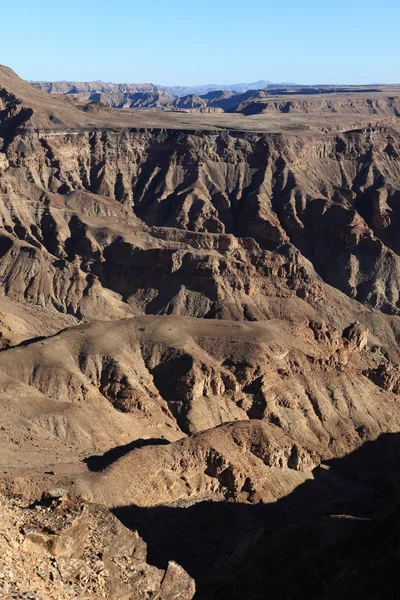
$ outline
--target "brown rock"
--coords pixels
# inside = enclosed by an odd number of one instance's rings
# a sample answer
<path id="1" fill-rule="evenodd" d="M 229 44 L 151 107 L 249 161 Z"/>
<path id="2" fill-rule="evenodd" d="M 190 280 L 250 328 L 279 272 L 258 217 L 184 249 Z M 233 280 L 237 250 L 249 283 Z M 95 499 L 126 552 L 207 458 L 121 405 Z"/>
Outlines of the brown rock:
<path id="1" fill-rule="evenodd" d="M 0 66 L 0 487 L 6 495 L 0 521 L 1 592 L 16 597 L 29 592 L 47 598 L 190 598 L 194 592 L 193 573 L 199 592 L 223 589 L 222 597 L 265 597 L 265 581 L 271 582 L 271 597 L 292 598 L 294 588 L 307 597 L 344 597 L 340 581 L 360 583 L 335 551 L 362 540 L 352 554 L 358 558 L 385 523 L 395 501 L 396 478 L 381 475 L 399 462 L 395 457 L 371 474 L 364 469 L 374 462 L 364 457 L 354 473 L 351 457 L 385 432 L 390 438 L 400 430 L 399 380 L 400 294 L 399 195 L 399 89 L 325 90 L 262 90 L 240 97 L 228 94 L 172 100 L 153 86 L 123 90 L 104 85 L 99 97 L 83 105 L 78 99 L 47 95 Z M 358 514 L 348 536 L 346 519 L 310 526 L 310 521 L 333 512 Z M 111 110 L 96 101 L 110 105 L 175 108 L 175 112 Z M 334 593 L 324 581 L 341 564 Z M 104 506 L 111 507 L 134 531 L 127 530 Z M 168 566 L 167 572 L 146 562 L 147 540 L 151 562 Z M 54 88 L 65 94 L 72 89 L 63 82 Z M 305 519 L 299 538 L 292 526 Z M 243 564 L 240 587 L 232 585 Z M 285 594 L 286 573 L 294 586 Z M 258 547 L 254 570 L 250 552 Z M 208 109 L 239 112 L 207 114 Z M 332 459 L 329 471 L 318 465 Z M 96 93 L 89 84 L 81 93 Z M 386 588 L 383 578 L 375 594 Z"/>
<path id="2" fill-rule="evenodd" d="M 117 531 L 114 538 L 112 540 L 108 545 L 104 547 L 104 553 L 112 558 L 117 558 L 130 557 L 136 561 L 141 562 L 141 561 L 146 562 L 147 546 L 146 544 L 136 531 L 132 532 L 127 529 L 121 524 L 117 522 Z"/>
<path id="3" fill-rule="evenodd" d="M 163 600 L 190 600 L 193 598 L 196 589 L 194 580 L 186 573 L 182 567 L 173 561 L 169 561 L 167 570 L 162 583 L 160 597 Z"/>
<path id="4" fill-rule="evenodd" d="M 84 544 L 89 528 L 87 507 L 82 504 L 67 501 L 62 503 L 49 515 L 45 514 L 45 525 L 41 524 L 32 531 L 27 532 L 25 539 L 29 542 L 40 545 L 55 557 L 72 558 L 79 558 L 83 553 L 85 548 Z"/>
<path id="5" fill-rule="evenodd" d="M 348 348 L 355 348 L 360 352 L 367 346 L 368 340 L 368 329 L 364 326 L 357 322 L 355 322 L 344 329 L 343 333 L 343 337 L 348 343 Z"/>

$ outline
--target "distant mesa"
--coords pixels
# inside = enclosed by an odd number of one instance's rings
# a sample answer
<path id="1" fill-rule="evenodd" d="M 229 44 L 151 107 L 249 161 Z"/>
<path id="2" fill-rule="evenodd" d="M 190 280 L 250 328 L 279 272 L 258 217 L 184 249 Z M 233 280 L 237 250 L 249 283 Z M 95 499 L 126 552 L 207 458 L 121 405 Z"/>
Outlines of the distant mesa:
<path id="1" fill-rule="evenodd" d="M 273 83 L 267 80 L 261 80 L 251 83 L 244 83 L 220 85 L 214 84 L 187 86 L 163 86 L 150 83 L 105 83 L 101 80 L 92 82 L 44 81 L 29 82 L 35 87 L 49 94 L 57 94 L 77 99 L 83 102 L 97 102 L 110 108 L 160 111 L 213 113 L 215 112 L 240 113 L 246 116 L 266 113 L 282 113 L 295 112 L 304 113 L 327 112 L 347 112 L 356 113 L 368 111 L 365 99 L 354 102 L 354 96 L 362 94 L 380 94 L 386 90 L 385 86 L 308 86 L 291 83 Z M 339 96 L 349 98 L 347 105 L 338 107 L 337 100 Z M 375 115 L 376 110 L 372 106 L 369 111 Z"/>

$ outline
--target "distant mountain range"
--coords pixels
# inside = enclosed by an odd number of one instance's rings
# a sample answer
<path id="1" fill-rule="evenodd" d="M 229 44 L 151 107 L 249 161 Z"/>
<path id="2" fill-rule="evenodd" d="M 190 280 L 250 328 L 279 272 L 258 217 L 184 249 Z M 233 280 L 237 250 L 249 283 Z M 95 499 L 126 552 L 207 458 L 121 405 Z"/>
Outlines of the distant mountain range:
<path id="1" fill-rule="evenodd" d="M 29 81 L 32 85 L 48 93 L 74 94 L 93 93 L 132 93 L 167 92 L 177 97 L 181 97 L 193 94 L 201 96 L 217 90 L 225 90 L 234 93 L 242 93 L 252 90 L 261 89 L 269 87 L 279 88 L 292 87 L 292 86 L 301 87 L 293 83 L 273 83 L 267 80 L 261 80 L 251 83 L 223 84 L 211 84 L 188 86 L 174 86 L 156 85 L 148 83 L 111 83 L 98 80 L 91 82 L 81 82 L 59 81 L 54 82 L 44 81 Z"/>
<path id="2" fill-rule="evenodd" d="M 261 89 L 271 86 L 275 88 L 278 87 L 289 87 L 293 86 L 300 87 L 296 84 L 292 83 L 276 83 L 266 80 L 261 80 L 251 83 L 221 84 L 211 84 L 188 86 L 157 86 L 167 90 L 170 93 L 177 96 L 185 96 L 189 94 L 205 95 L 209 92 L 219 90 L 223 90 L 240 93 L 243 93 L 250 90 Z"/>
<path id="3" fill-rule="evenodd" d="M 138 84 L 132 83 L 106 83 L 102 81 L 85 82 L 63 81 L 28 81 L 31 85 L 48 93 L 54 94 L 54 93 L 66 95 L 90 94 L 95 93 L 142 93 L 157 92 L 161 88 L 149 83 L 142 83 Z"/>
<path id="4" fill-rule="evenodd" d="M 137 84 L 133 83 L 128 84 L 122 83 L 118 84 L 99 81 L 91 82 L 29 82 L 34 86 L 49 94 L 58 94 L 70 97 L 85 105 L 88 110 L 99 104 L 112 108 L 127 109 L 138 109 L 158 111 L 205 112 L 237 112 L 246 115 L 252 115 L 267 112 L 288 112 L 294 110 L 317 110 L 297 103 L 293 99 L 300 94 L 303 98 L 331 94 L 338 94 L 366 92 L 379 92 L 379 89 L 363 87 L 304 86 L 288 83 L 274 84 L 266 80 L 260 80 L 256 82 L 225 85 L 210 84 L 201 86 L 185 87 L 181 86 L 163 87 L 148 83 Z M 355 110 L 353 97 L 350 101 L 349 110 Z"/>

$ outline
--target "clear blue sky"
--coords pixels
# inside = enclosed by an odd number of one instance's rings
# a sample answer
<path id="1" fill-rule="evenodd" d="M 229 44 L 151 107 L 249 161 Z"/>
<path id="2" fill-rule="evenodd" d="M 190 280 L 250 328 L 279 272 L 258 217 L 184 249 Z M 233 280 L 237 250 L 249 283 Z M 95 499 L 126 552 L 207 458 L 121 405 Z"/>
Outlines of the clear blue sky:
<path id="1" fill-rule="evenodd" d="M 174 85 L 182 84 L 251 82 L 260 79 L 304 83 L 349 83 L 400 82 L 400 47 L 398 43 L 400 16 L 400 0 L 273 0 L 132 0 L 3 0 L 1 11 L 1 43 L 0 62 L 9 66 L 25 79 L 68 80 L 100 80 L 118 82 L 149 82 Z"/>

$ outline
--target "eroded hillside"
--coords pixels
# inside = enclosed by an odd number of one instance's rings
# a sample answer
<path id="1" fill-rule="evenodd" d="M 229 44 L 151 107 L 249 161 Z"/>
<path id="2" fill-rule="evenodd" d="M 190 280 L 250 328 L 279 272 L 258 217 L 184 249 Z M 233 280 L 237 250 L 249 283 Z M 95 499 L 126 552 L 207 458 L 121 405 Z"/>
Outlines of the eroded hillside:
<path id="1" fill-rule="evenodd" d="M 186 116 L 178 127 L 178 115 L 139 116 L 138 111 L 118 111 L 45 94 L 18 79 L 10 70 L 1 67 L 0 160 L 0 389 L 1 489 L 5 495 L 24 495 L 27 505 L 53 490 L 110 508 L 150 544 L 149 564 L 158 566 L 157 583 L 142 598 L 153 598 L 168 575 L 168 561 L 177 560 L 195 580 L 200 598 L 234 597 L 230 582 L 235 565 L 281 547 L 275 536 L 269 545 L 271 522 L 245 508 L 284 502 L 278 521 L 283 528 L 311 514 L 296 511 L 297 488 L 323 490 L 312 517 L 344 513 L 359 516 L 359 502 L 345 502 L 367 490 L 373 500 L 389 482 L 388 503 L 368 511 L 367 519 L 389 518 L 398 495 L 392 480 L 368 472 L 360 485 L 346 480 L 347 456 L 385 433 L 399 431 L 400 359 L 398 201 L 400 190 L 400 132 L 396 117 L 360 113 L 328 114 L 314 103 L 315 115 L 308 121 L 288 114 L 283 127 L 274 116 Z M 224 504 L 237 506 L 237 523 L 228 539 L 201 537 L 201 556 L 211 544 L 219 557 L 211 571 L 197 558 L 190 531 L 197 532 L 205 520 L 211 530 Z M 157 554 L 153 545 L 164 533 L 162 510 L 182 534 L 182 545 L 166 543 L 166 550 Z M 339 500 L 332 507 L 320 475 L 325 472 Z M 237 571 L 237 589 L 248 586 L 247 572 Z M 183 570 L 178 573 L 188 584 L 186 599 L 194 595 L 194 587 Z M 263 593 L 263 582 L 256 579 L 250 599 Z M 159 534 L 151 524 L 153 509 L 160 519 Z M 325 462 L 340 459 L 331 473 Z"/>

